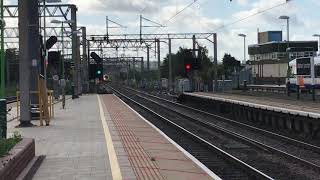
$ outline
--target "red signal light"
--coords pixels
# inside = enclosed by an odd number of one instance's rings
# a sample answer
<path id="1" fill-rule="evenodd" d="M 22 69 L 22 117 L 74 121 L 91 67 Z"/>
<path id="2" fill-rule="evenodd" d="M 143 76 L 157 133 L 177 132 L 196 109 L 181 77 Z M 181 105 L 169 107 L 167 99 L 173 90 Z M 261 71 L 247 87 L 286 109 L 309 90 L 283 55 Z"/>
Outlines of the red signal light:
<path id="1" fill-rule="evenodd" d="M 191 69 L 191 65 L 190 64 L 186 64 L 185 66 L 186 70 L 190 70 Z"/>

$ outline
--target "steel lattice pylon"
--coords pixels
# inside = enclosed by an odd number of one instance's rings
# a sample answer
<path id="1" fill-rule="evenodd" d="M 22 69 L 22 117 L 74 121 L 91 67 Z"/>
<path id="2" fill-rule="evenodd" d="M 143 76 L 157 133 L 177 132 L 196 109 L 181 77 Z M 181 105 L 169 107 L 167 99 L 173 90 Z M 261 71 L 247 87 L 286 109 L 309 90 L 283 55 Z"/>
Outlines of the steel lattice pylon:
<path id="1" fill-rule="evenodd" d="M 8 49 L 14 48 L 15 49 L 19 49 L 19 31 L 17 19 L 19 14 L 18 13 L 18 6 L 16 5 L 5 5 L 4 8 L 4 17 L 5 19 L 9 19 L 17 25 L 10 27 L 6 27 L 4 31 L 5 39 L 5 48 Z M 62 18 L 65 20 L 71 20 L 71 14 L 73 10 L 77 11 L 77 7 L 75 5 L 69 4 L 60 4 L 58 5 L 46 5 L 45 9 L 44 7 L 39 5 L 39 9 L 40 17 L 44 17 L 44 9 L 46 13 L 46 17 Z M 46 27 L 47 35 L 50 36 L 57 36 L 58 38 L 62 36 L 61 29 L 61 27 L 53 26 L 48 26 L 50 27 Z M 67 49 L 72 49 L 72 44 L 71 37 L 65 34 L 64 35 L 64 47 Z M 62 47 L 61 41 L 59 41 L 51 48 L 54 50 L 60 50 Z M 68 27 L 64 27 L 64 31 L 71 31 L 71 25 L 70 23 Z"/>

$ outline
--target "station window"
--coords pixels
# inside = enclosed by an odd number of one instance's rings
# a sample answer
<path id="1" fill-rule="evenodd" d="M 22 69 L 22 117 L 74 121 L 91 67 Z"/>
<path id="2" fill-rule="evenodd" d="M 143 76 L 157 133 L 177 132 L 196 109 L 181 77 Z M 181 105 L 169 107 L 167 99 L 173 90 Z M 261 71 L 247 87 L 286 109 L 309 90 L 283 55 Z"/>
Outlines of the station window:
<path id="1" fill-rule="evenodd" d="M 315 56 L 315 53 L 313 52 L 305 52 L 305 57 L 311 57 Z"/>
<path id="2" fill-rule="evenodd" d="M 290 57 L 291 59 L 295 59 L 297 57 L 297 53 L 296 52 L 292 52 L 291 54 L 290 52 Z"/>
<path id="3" fill-rule="evenodd" d="M 305 52 L 298 52 L 297 55 L 297 57 L 304 57 L 305 56 Z"/>
<path id="4" fill-rule="evenodd" d="M 314 52 L 308 52 L 308 54 L 309 56 L 307 57 L 311 57 L 315 56 Z"/>
<path id="5" fill-rule="evenodd" d="M 286 53 L 278 53 L 278 58 L 282 58 L 286 57 Z"/>

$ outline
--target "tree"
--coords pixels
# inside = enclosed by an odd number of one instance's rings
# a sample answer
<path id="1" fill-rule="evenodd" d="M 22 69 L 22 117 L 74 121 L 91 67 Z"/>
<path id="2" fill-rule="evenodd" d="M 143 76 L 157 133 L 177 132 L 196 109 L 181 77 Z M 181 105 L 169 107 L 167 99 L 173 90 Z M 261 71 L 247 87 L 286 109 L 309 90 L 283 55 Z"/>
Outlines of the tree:
<path id="1" fill-rule="evenodd" d="M 184 67 L 184 58 L 186 57 L 185 53 L 186 54 L 187 49 L 184 49 L 180 47 L 178 52 L 176 54 L 172 53 L 171 55 L 172 69 L 172 73 L 173 77 L 181 77 L 183 76 L 185 72 Z M 163 64 L 161 67 L 161 74 L 163 78 L 168 78 L 169 74 L 169 54 L 167 54 L 167 55 L 164 59 Z"/>
<path id="2" fill-rule="evenodd" d="M 201 64 L 201 68 L 199 72 L 200 78 L 201 76 L 202 81 L 206 82 L 211 81 L 214 77 L 214 64 L 212 63 L 213 59 L 208 57 L 208 49 L 205 47 L 199 47 L 200 49 L 201 55 L 200 53 Z"/>
<path id="3" fill-rule="evenodd" d="M 173 78 L 178 77 L 184 77 L 185 73 L 184 60 L 190 56 L 190 49 L 188 49 L 180 47 L 178 52 L 176 54 L 172 54 L 171 56 L 172 60 L 172 72 Z M 209 73 L 209 69 L 213 67 L 213 64 L 208 56 L 208 51 L 206 47 L 199 47 L 201 53 L 199 56 L 200 60 L 200 64 L 199 75 L 203 81 L 206 81 L 212 78 L 212 74 Z M 163 64 L 161 67 L 161 74 L 163 78 L 168 78 L 169 72 L 169 55 L 167 55 L 164 59 Z"/>
<path id="4" fill-rule="evenodd" d="M 223 72 L 226 77 L 227 77 L 231 76 L 234 71 L 236 70 L 238 71 L 240 67 L 240 61 L 239 61 L 234 57 L 230 55 L 232 54 L 228 54 L 226 53 L 223 58 L 222 62 L 223 66 Z"/>

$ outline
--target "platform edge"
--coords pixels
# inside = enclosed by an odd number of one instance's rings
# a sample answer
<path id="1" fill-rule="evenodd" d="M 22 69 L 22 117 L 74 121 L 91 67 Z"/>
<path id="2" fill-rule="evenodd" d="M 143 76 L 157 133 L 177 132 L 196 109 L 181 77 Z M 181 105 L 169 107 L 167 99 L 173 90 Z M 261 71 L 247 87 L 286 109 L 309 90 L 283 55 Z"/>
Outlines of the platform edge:
<path id="1" fill-rule="evenodd" d="M 108 153 L 110 166 L 113 179 L 114 180 L 122 180 L 122 176 L 120 167 L 118 161 L 113 143 L 107 122 L 105 117 L 104 108 L 103 109 L 104 103 L 103 105 L 99 95 L 97 95 L 98 101 L 99 106 L 100 118 L 101 119 L 105 137 L 106 145 Z"/>
<path id="2" fill-rule="evenodd" d="M 178 144 L 169 137 L 158 128 L 147 120 L 141 115 L 127 104 L 121 99 L 118 96 L 114 95 L 117 98 L 131 110 L 143 120 L 147 123 L 164 137 L 172 144 L 177 148 L 185 155 L 197 165 L 212 178 L 215 180 L 222 180 L 222 179 L 209 169 L 197 159 L 192 155 L 184 149 Z"/>

